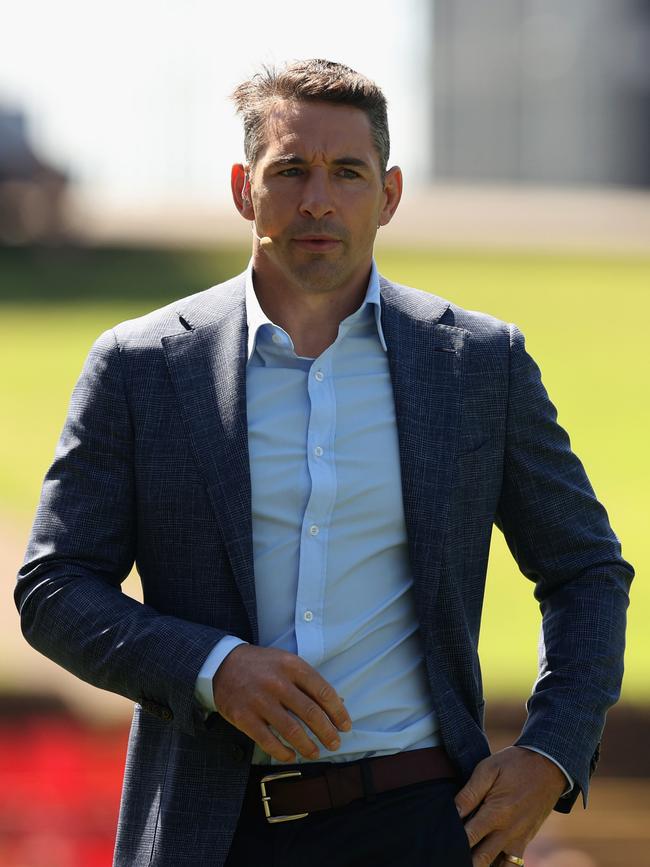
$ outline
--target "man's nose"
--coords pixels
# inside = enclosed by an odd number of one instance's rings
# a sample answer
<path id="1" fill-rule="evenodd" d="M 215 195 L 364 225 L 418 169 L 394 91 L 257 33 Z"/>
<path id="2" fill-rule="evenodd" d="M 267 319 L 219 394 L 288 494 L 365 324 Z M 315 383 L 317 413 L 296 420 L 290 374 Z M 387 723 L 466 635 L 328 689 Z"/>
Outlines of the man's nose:
<path id="1" fill-rule="evenodd" d="M 334 212 L 334 205 L 331 188 L 329 174 L 325 169 L 319 167 L 313 169 L 309 174 L 303 187 L 300 208 L 301 215 L 319 219 Z"/>

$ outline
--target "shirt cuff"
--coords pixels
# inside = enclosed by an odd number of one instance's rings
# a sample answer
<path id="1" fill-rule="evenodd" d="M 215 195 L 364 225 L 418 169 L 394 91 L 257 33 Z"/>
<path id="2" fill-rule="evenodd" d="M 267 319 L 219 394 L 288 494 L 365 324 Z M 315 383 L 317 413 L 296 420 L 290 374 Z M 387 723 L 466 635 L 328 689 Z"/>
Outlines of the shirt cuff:
<path id="1" fill-rule="evenodd" d="M 237 645 L 248 643 L 235 636 L 227 635 L 218 642 L 213 648 L 204 662 L 198 674 L 195 686 L 195 698 L 204 709 L 209 712 L 216 712 L 213 690 L 213 678 L 224 659 Z"/>
<path id="2" fill-rule="evenodd" d="M 567 772 L 563 766 L 550 755 L 542 750 L 532 746 L 517 744 L 522 748 L 535 752 L 545 757 L 551 761 L 562 771 L 566 778 L 568 783 L 568 787 L 562 794 L 560 797 L 565 797 L 573 790 L 574 782 L 571 776 Z"/>

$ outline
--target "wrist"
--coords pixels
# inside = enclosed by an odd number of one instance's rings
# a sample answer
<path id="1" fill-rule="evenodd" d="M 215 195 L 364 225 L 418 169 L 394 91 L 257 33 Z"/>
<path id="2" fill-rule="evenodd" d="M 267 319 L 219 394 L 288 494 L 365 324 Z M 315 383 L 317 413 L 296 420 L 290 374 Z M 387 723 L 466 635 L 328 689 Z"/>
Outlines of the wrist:
<path id="1" fill-rule="evenodd" d="M 550 758 L 534 750 L 518 746 L 514 746 L 513 748 L 527 754 L 532 765 L 535 769 L 534 772 L 538 778 L 541 775 L 545 778 L 549 786 L 557 790 L 557 797 L 560 798 L 567 788 L 567 777 L 559 766 Z"/>

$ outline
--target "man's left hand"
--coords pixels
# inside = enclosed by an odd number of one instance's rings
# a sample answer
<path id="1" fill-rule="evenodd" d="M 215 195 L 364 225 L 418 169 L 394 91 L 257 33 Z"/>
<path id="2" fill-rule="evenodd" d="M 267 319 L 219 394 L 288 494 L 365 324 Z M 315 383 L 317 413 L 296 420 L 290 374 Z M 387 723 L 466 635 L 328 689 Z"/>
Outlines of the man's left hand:
<path id="1" fill-rule="evenodd" d="M 533 838 L 566 788 L 568 781 L 558 766 L 542 755 L 527 749 L 511 746 L 479 762 L 466 785 L 454 797 L 461 819 L 478 810 L 464 825 L 472 849 L 473 867 L 489 867 L 493 862 L 504 867 L 510 863 L 498 858 L 502 852 L 522 857 L 526 846 Z"/>

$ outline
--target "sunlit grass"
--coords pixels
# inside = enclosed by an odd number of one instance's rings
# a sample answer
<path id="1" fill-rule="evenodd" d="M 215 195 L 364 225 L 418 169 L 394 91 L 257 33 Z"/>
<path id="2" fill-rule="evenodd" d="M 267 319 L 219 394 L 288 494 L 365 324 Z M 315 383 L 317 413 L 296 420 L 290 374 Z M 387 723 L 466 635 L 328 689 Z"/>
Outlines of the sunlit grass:
<path id="1" fill-rule="evenodd" d="M 623 542 L 623 554 L 635 565 L 639 577 L 633 586 L 624 695 L 631 700 L 650 699 L 650 640 L 646 624 L 650 614 L 648 530 L 650 411 L 649 341 L 645 334 L 650 315 L 650 260 L 467 253 L 386 252 L 378 256 L 380 269 L 387 277 L 434 292 L 460 304 L 517 323 L 526 335 L 528 348 L 541 365 L 545 383 L 597 493 L 607 507 L 613 527 Z M 33 260 L 27 256 L 0 259 L 0 287 L 2 396 L 4 410 L 0 436 L 0 510 L 27 522 L 37 501 L 41 480 L 49 462 L 64 418 L 69 395 L 90 344 L 101 331 L 120 321 L 217 282 L 245 266 L 247 255 L 242 249 L 200 253 L 116 253 Z M 519 574 L 498 530 L 494 531 L 481 649 L 488 699 L 498 693 L 525 697 L 535 677 L 539 616 L 530 583 Z"/>

